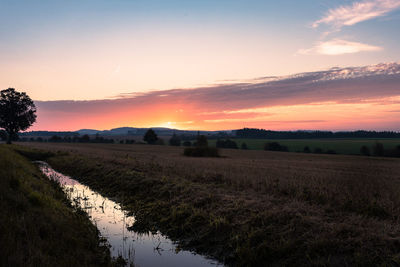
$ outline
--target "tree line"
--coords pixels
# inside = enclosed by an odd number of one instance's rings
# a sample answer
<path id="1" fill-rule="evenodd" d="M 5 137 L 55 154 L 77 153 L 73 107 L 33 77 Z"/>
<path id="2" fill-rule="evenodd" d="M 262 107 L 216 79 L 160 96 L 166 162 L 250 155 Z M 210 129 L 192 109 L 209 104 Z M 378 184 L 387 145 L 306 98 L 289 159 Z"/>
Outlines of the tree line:
<path id="1" fill-rule="evenodd" d="M 236 137 L 241 138 L 266 139 L 308 139 L 331 138 L 400 138 L 400 133 L 392 131 L 367 131 L 363 130 L 353 131 L 342 131 L 338 132 L 326 131 L 275 131 L 262 129 L 250 128 L 244 128 L 236 131 L 235 132 Z"/>

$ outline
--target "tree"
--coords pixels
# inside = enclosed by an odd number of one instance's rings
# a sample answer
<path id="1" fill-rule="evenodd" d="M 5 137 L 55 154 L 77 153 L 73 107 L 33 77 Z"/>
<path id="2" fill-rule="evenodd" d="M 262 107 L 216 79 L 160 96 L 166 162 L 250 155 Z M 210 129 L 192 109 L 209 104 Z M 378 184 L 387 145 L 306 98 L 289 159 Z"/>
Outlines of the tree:
<path id="1" fill-rule="evenodd" d="M 169 143 L 172 146 L 180 146 L 181 144 L 181 139 L 174 133 L 172 137 L 170 138 Z"/>
<path id="2" fill-rule="evenodd" d="M 34 102 L 30 98 L 25 92 L 20 93 L 13 88 L 9 88 L 4 90 L 0 91 L 0 128 L 3 128 L 7 133 L 7 143 L 11 144 L 12 137 L 17 136 L 19 131 L 23 131 L 29 128 L 36 120 L 36 108 Z"/>
<path id="3" fill-rule="evenodd" d="M 149 144 L 155 144 L 158 139 L 157 135 L 154 131 L 154 130 L 150 128 L 145 134 L 143 138 L 143 140 Z"/>

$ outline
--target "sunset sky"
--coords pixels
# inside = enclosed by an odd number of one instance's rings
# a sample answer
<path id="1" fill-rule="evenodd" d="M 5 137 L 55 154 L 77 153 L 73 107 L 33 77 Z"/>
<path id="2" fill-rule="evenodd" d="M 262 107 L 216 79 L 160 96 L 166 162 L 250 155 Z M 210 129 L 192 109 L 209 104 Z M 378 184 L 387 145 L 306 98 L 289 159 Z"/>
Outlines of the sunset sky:
<path id="1" fill-rule="evenodd" d="M 341 0 L 283 0 L 279 1 L 233 0 L 174 0 L 85 0 L 73 1 L 44 0 L 38 1 L 0 0 L 0 89 L 12 87 L 25 92 L 35 101 L 38 108 L 38 122 L 29 130 L 77 130 L 83 128 L 106 129 L 124 126 L 141 127 L 161 126 L 174 128 L 214 130 L 253 127 L 280 130 L 314 129 L 341 130 L 371 129 L 400 131 L 400 0 Z"/>

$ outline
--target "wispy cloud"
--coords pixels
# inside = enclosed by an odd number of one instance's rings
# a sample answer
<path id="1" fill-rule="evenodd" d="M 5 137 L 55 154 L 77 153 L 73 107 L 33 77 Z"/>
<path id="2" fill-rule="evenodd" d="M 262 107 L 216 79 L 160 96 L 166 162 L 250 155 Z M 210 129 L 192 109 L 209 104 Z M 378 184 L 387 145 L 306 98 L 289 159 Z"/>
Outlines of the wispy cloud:
<path id="1" fill-rule="evenodd" d="M 353 25 L 363 21 L 369 20 L 378 17 L 383 16 L 392 11 L 400 7 L 400 0 L 366 0 L 362 1 L 356 2 L 351 5 L 341 6 L 337 8 L 331 9 L 320 19 L 314 22 L 312 25 L 313 28 L 317 28 L 322 24 L 326 24 L 332 26 L 337 29 L 347 26 Z"/>
<path id="2" fill-rule="evenodd" d="M 354 42 L 345 40 L 337 39 L 327 41 L 323 42 L 319 42 L 313 47 L 309 49 L 301 49 L 297 52 L 300 54 L 310 55 L 310 54 L 333 55 L 338 55 L 355 53 L 367 51 L 379 51 L 384 49 L 378 46 L 371 45 L 358 42 Z"/>

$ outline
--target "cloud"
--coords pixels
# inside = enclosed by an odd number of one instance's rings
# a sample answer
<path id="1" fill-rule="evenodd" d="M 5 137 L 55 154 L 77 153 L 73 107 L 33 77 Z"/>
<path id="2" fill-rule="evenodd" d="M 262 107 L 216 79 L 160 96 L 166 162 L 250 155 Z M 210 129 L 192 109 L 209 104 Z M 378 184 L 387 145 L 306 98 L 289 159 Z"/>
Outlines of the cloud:
<path id="1" fill-rule="evenodd" d="M 357 42 L 353 42 L 339 39 L 335 39 L 323 42 L 319 42 L 313 47 L 309 49 L 299 49 L 298 54 L 310 55 L 311 54 L 332 55 L 336 55 L 349 54 L 361 52 L 372 51 L 380 51 L 384 49 L 381 47 Z"/>
<path id="2" fill-rule="evenodd" d="M 330 25 L 337 29 L 339 29 L 345 26 L 350 26 L 358 23 L 364 21 L 372 19 L 378 17 L 383 16 L 392 11 L 400 7 L 400 0 L 366 0 L 362 1 L 356 2 L 351 5 L 343 6 L 333 9 L 331 9 L 326 13 L 324 17 L 319 20 L 315 21 L 312 25 L 313 28 L 317 28 L 322 24 Z"/>
<path id="3" fill-rule="evenodd" d="M 241 82 L 189 89 L 177 89 L 128 95 L 115 99 L 84 101 L 35 101 L 38 108 L 38 122 L 35 126 L 35 130 L 46 129 L 71 129 L 88 128 L 107 129 L 124 125 L 143 127 L 162 125 L 169 122 L 174 122 L 174 127 L 181 128 L 195 128 L 206 129 L 210 123 L 215 128 L 226 128 L 250 126 L 259 127 L 267 123 L 288 121 L 313 124 L 327 116 L 332 116 L 339 113 L 341 105 L 349 106 L 350 112 L 358 112 L 354 104 L 365 106 L 378 105 L 370 101 L 382 100 L 386 105 L 380 105 L 382 109 L 391 110 L 398 110 L 400 105 L 400 63 L 386 63 L 375 65 L 359 67 L 337 68 L 322 71 L 303 73 L 281 77 L 266 81 L 257 79 L 252 82 L 245 83 Z M 332 109 L 337 106 L 335 112 L 323 114 L 319 111 L 327 108 Z M 328 121 L 325 127 L 330 127 Z M 360 113 L 360 118 L 365 115 Z"/>

